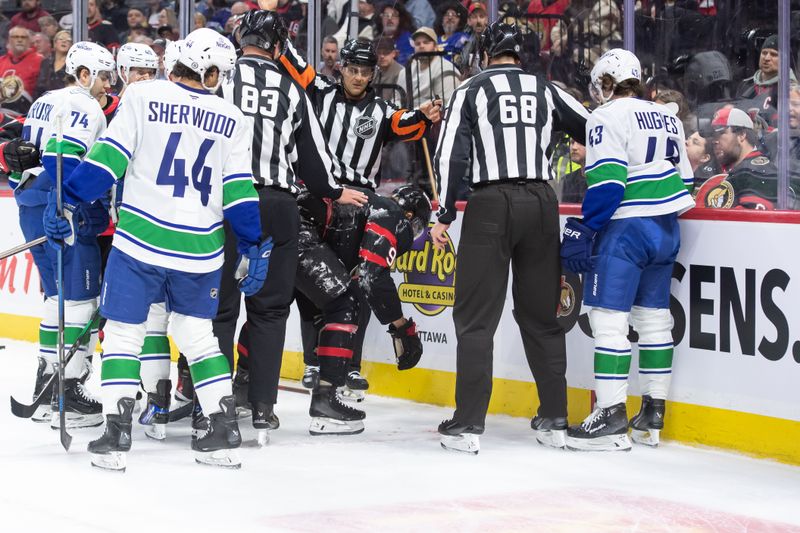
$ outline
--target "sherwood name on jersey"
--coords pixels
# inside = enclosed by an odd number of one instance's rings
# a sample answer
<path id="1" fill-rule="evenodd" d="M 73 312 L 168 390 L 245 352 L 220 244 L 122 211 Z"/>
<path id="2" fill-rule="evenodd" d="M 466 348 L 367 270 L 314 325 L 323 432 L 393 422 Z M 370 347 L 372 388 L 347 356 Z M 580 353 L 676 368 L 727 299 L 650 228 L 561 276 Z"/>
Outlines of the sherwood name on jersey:
<path id="1" fill-rule="evenodd" d="M 204 131 L 222 135 L 229 139 L 236 128 L 236 122 L 233 118 L 201 108 L 180 104 L 152 101 L 148 104 L 149 112 L 147 122 L 161 122 L 167 124 L 185 124 L 192 125 Z"/>

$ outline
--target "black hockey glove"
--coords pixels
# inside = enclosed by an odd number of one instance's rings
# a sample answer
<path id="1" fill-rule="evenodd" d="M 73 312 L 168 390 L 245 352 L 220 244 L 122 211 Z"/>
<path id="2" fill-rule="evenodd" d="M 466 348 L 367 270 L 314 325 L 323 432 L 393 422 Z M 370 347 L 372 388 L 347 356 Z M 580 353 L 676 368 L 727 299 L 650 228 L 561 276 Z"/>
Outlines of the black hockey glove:
<path id="1" fill-rule="evenodd" d="M 26 170 L 40 166 L 40 153 L 35 145 L 22 139 L 18 138 L 0 144 L 0 170 L 7 174 L 13 172 L 22 172 Z"/>
<path id="2" fill-rule="evenodd" d="M 416 324 L 410 317 L 407 322 L 398 328 L 391 324 L 389 326 L 388 333 L 392 336 L 393 340 L 398 369 L 405 370 L 415 367 L 419 361 L 423 353 L 423 349 L 422 344 L 416 331 Z"/>

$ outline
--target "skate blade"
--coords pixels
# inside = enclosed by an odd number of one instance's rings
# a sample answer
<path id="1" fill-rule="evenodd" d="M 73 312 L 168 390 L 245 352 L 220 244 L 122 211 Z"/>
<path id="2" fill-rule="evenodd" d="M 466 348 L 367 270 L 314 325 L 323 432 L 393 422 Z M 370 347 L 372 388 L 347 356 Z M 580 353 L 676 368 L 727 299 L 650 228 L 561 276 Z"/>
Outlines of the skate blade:
<path id="1" fill-rule="evenodd" d="M 241 460 L 238 451 L 234 449 L 225 449 L 209 452 L 205 452 L 195 451 L 195 461 L 199 464 L 230 469 L 237 469 L 241 468 Z"/>
<path id="2" fill-rule="evenodd" d="M 326 435 L 352 435 L 361 433 L 365 430 L 363 422 L 359 420 L 355 421 L 346 421 L 320 417 L 313 417 L 309 429 L 310 434 L 315 436 Z"/>
<path id="3" fill-rule="evenodd" d="M 52 412 L 51 408 L 48 406 L 40 406 L 34 413 L 31 417 L 31 420 L 36 423 L 47 423 L 51 422 Z"/>
<path id="4" fill-rule="evenodd" d="M 340 399 L 344 401 L 351 402 L 359 403 L 364 401 L 365 397 L 364 391 L 351 389 L 345 386 L 340 388 L 337 392 Z"/>
<path id="5" fill-rule="evenodd" d="M 571 450 L 576 451 L 630 451 L 632 446 L 629 438 L 627 434 L 622 434 L 618 435 L 611 435 L 586 439 L 582 439 L 566 436 L 566 447 Z"/>
<path id="6" fill-rule="evenodd" d="M 96 427 L 101 425 L 105 422 L 102 413 L 87 415 L 72 413 L 67 413 L 66 422 L 66 429 L 78 429 Z M 51 419 L 51 429 L 56 430 L 60 430 L 60 418 L 57 412 L 53 412 Z"/>
<path id="7" fill-rule="evenodd" d="M 106 454 L 91 454 L 91 462 L 92 466 L 103 470 L 124 473 L 126 470 L 126 452 L 111 452 Z"/>
<path id="8" fill-rule="evenodd" d="M 631 434 L 631 440 L 636 443 L 652 447 L 658 447 L 660 440 L 660 430 L 656 429 L 652 429 L 644 431 L 635 429 L 632 429 Z"/>
<path id="9" fill-rule="evenodd" d="M 479 436 L 472 434 L 463 434 L 454 436 L 442 435 L 440 441 L 441 447 L 446 450 L 474 455 L 478 454 L 480 450 Z"/>
<path id="10" fill-rule="evenodd" d="M 566 449 L 566 430 L 534 430 L 537 442 L 544 446 L 560 449 Z"/>
<path id="11" fill-rule="evenodd" d="M 145 429 L 144 431 L 146 436 L 154 440 L 161 441 L 165 440 L 166 436 L 166 424 L 153 424 L 149 425 L 145 425 Z"/>

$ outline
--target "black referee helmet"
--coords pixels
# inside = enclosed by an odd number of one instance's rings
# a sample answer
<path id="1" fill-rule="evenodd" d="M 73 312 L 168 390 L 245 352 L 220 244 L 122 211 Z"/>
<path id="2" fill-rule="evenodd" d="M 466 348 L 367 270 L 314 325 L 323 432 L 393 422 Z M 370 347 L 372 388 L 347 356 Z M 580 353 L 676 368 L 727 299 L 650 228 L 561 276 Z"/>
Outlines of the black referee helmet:
<path id="1" fill-rule="evenodd" d="M 359 39 L 353 39 L 348 41 L 340 51 L 340 56 L 343 67 L 349 64 L 362 65 L 374 68 L 377 64 L 377 55 L 370 41 Z"/>
<path id="2" fill-rule="evenodd" d="M 406 185 L 397 188 L 393 191 L 391 197 L 406 213 L 410 213 L 410 219 L 415 239 L 422 235 L 428 226 L 432 209 L 431 203 L 428 197 L 423 190 L 418 187 L 410 185 Z"/>
<path id="3" fill-rule="evenodd" d="M 481 37 L 481 49 L 487 54 L 490 59 L 502 54 L 510 54 L 521 60 L 523 45 L 523 36 L 518 30 L 517 26 L 502 22 L 495 22 L 488 26 L 484 31 Z"/>
<path id="4" fill-rule="evenodd" d="M 272 11 L 262 10 L 253 10 L 247 12 L 244 16 L 238 29 L 239 41 L 241 47 L 248 46 L 255 46 L 263 49 L 270 52 L 276 44 L 283 44 L 288 37 L 288 31 L 281 17 L 276 13 Z"/>

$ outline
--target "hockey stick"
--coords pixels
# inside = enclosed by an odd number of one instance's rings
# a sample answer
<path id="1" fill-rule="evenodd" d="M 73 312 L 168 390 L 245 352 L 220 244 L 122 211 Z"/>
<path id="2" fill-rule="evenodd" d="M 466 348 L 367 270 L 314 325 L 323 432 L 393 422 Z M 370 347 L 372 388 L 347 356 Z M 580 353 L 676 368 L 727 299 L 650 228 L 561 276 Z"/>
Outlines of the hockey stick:
<path id="1" fill-rule="evenodd" d="M 10 257 L 44 243 L 48 240 L 46 236 L 41 237 L 2 252 L 0 252 L 0 260 Z"/>
<path id="2" fill-rule="evenodd" d="M 425 158 L 426 165 L 431 187 L 433 196 L 433 200 L 438 203 L 439 200 L 437 188 L 433 171 L 427 141 L 427 139 L 423 137 L 422 140 L 422 145 Z"/>
<path id="3" fill-rule="evenodd" d="M 58 364 L 57 368 L 58 382 L 58 407 L 60 426 L 60 442 L 67 452 L 71 444 L 72 438 L 66 430 L 65 395 L 64 391 L 65 369 L 64 339 L 65 319 L 65 296 L 63 286 L 64 247 L 67 243 L 61 242 L 57 251 L 58 315 L 58 329 L 57 342 Z M 62 183 L 63 179 L 63 127 L 62 118 L 60 114 L 55 117 L 56 133 L 56 156 L 57 160 L 56 175 L 57 217 L 63 217 Z"/>
<path id="4" fill-rule="evenodd" d="M 18 402 L 13 396 L 10 398 L 12 414 L 20 418 L 31 418 L 39 406 L 51 398 L 53 387 L 58 376 L 54 372 L 43 387 L 39 394 L 34 397 L 33 401 L 29 406 Z M 80 333 L 78 337 L 65 356 L 65 364 L 67 364 L 78 350 L 82 346 L 88 343 L 91 337 L 92 327 L 99 316 L 99 307 L 94 312 L 90 320 Z"/>

